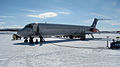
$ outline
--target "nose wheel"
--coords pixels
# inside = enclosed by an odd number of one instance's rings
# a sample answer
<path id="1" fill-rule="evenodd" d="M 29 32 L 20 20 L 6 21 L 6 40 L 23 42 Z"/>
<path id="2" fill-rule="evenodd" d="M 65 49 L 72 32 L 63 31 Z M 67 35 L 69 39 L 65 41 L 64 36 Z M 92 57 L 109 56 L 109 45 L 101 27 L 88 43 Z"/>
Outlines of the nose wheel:
<path id="1" fill-rule="evenodd" d="M 28 42 L 28 38 L 25 37 L 24 39 L 26 39 L 24 41 L 25 43 Z"/>

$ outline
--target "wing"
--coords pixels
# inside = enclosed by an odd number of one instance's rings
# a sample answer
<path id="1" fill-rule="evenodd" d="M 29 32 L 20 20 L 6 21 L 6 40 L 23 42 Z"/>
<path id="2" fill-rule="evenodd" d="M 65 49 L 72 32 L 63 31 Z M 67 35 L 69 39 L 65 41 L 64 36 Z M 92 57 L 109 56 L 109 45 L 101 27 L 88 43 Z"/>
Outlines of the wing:
<path id="1" fill-rule="evenodd" d="M 22 28 L 3 28 L 1 29 L 0 30 L 1 31 L 11 31 L 16 32 Z"/>
<path id="2" fill-rule="evenodd" d="M 104 34 L 108 33 L 113 34 L 120 34 L 120 32 L 118 31 L 99 31 L 97 32 L 93 32 L 93 34 Z"/>

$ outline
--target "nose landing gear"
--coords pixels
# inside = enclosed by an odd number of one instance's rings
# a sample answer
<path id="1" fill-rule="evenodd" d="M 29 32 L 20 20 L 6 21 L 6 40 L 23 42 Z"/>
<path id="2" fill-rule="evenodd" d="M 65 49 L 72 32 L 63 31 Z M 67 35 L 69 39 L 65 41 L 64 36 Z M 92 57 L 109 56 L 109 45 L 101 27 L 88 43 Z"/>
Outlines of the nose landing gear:
<path id="1" fill-rule="evenodd" d="M 25 43 L 28 42 L 28 38 L 25 37 L 24 39 L 26 39 L 24 41 Z"/>

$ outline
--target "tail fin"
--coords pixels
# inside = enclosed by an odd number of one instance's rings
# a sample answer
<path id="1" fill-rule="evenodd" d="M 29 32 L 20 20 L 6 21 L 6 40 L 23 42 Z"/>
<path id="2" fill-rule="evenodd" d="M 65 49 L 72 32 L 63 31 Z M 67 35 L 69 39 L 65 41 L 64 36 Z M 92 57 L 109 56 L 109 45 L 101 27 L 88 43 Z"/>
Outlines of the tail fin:
<path id="1" fill-rule="evenodd" d="M 100 19 L 94 18 L 93 24 L 90 26 L 95 28 L 97 24 L 98 20 L 112 20 L 110 19 Z"/>
<path id="2" fill-rule="evenodd" d="M 93 24 L 90 26 L 95 28 L 97 24 L 98 20 L 97 18 L 94 18 Z"/>

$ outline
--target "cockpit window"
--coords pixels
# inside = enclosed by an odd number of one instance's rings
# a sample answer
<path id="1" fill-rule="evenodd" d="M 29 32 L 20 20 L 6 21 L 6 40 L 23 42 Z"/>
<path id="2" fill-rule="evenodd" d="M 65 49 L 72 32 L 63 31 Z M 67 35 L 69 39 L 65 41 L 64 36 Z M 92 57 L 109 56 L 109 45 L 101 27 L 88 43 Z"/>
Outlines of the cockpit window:
<path id="1" fill-rule="evenodd" d="M 27 28 L 33 28 L 33 25 L 29 24 L 29 25 L 24 26 Z"/>

